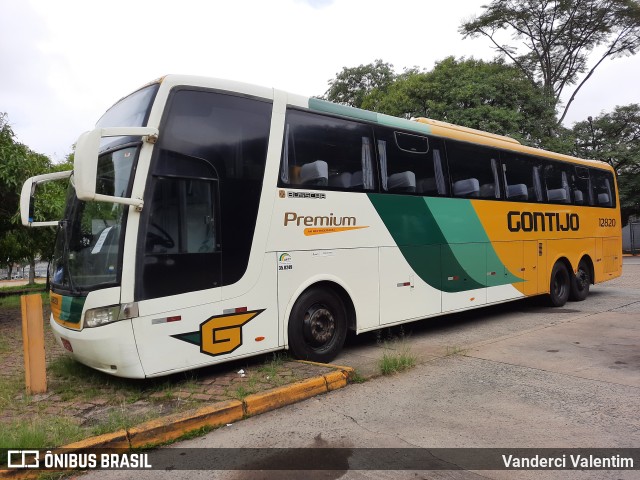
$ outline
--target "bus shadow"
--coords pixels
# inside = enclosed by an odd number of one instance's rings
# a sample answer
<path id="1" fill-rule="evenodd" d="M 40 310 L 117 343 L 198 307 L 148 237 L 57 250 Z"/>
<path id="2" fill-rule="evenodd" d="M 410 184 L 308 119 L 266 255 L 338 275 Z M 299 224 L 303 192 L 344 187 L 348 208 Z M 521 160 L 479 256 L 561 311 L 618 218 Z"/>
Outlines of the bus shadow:
<path id="1" fill-rule="evenodd" d="M 478 309 L 451 313 L 414 321 L 400 325 L 392 326 L 378 330 L 357 335 L 352 331 L 350 331 L 344 348 L 371 346 L 382 343 L 387 340 L 433 336 L 442 335 L 465 328 L 472 328 L 477 325 L 486 326 L 503 321 L 504 317 L 515 313 L 548 315 L 580 313 L 582 310 L 573 309 L 568 307 L 558 308 L 547 306 L 545 297 L 532 297 L 495 305 L 483 307 Z"/>

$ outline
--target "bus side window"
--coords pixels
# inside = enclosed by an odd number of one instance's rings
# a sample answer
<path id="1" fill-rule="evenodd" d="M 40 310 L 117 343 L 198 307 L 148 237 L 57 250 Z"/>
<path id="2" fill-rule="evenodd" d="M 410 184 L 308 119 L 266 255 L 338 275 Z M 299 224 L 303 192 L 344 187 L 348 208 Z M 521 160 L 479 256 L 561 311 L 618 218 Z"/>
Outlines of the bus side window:
<path id="1" fill-rule="evenodd" d="M 376 189 L 376 173 L 372 155 L 372 132 L 370 127 L 353 121 L 293 109 L 289 109 L 287 113 L 279 179 L 279 187 L 364 191 Z"/>
<path id="2" fill-rule="evenodd" d="M 595 204 L 596 206 L 603 207 L 615 207 L 615 202 L 613 184 L 613 176 L 610 172 L 592 169 L 590 173 L 593 180 L 592 182 Z"/>
<path id="3" fill-rule="evenodd" d="M 458 141 L 446 140 L 447 157 L 451 179 L 453 197 L 472 198 L 497 199 L 502 198 L 500 185 L 501 181 L 497 166 L 498 151 L 482 146 L 468 144 Z"/>
<path id="4" fill-rule="evenodd" d="M 144 251 L 142 273 L 141 298 L 153 298 L 220 286 L 221 276 L 220 265 L 218 180 L 214 178 L 214 169 L 209 166 L 207 175 L 202 177 L 174 176 L 163 176 L 161 171 L 153 176 L 152 185 L 153 194 L 148 204 L 150 209 L 148 219 L 144 228 Z M 178 165 L 184 174 L 194 175 L 196 172 L 188 168 L 190 163 L 185 157 Z M 202 272 L 196 276 L 191 273 L 200 266 Z"/>
<path id="5" fill-rule="evenodd" d="M 505 185 L 505 198 L 511 201 L 519 201 L 538 202 L 542 200 L 542 195 L 539 180 L 539 172 L 538 163 L 533 159 L 521 154 L 513 152 L 502 152 L 501 155 L 503 176 Z"/>
<path id="6" fill-rule="evenodd" d="M 589 169 L 585 167 L 575 166 L 571 174 L 570 179 L 574 202 L 575 205 L 593 205 L 593 198 L 589 173 Z"/>
<path id="7" fill-rule="evenodd" d="M 544 165 L 543 170 L 544 185 L 547 197 L 548 203 L 571 203 L 571 195 L 568 180 L 567 170 L 563 165 L 552 163 Z"/>
<path id="8" fill-rule="evenodd" d="M 448 192 L 443 159 L 443 148 L 441 139 L 411 133 L 401 132 L 381 127 L 376 130 L 377 143 L 382 184 L 382 190 L 392 193 L 415 193 L 426 196 L 445 196 Z"/>
<path id="9" fill-rule="evenodd" d="M 139 241 L 146 247 L 139 249 L 135 298 L 139 300 L 219 287 L 235 283 L 242 278 L 248 266 L 262 190 L 271 119 L 272 104 L 268 101 L 208 90 L 177 87 L 170 93 L 159 138 L 150 169 L 151 178 L 146 191 Z"/>

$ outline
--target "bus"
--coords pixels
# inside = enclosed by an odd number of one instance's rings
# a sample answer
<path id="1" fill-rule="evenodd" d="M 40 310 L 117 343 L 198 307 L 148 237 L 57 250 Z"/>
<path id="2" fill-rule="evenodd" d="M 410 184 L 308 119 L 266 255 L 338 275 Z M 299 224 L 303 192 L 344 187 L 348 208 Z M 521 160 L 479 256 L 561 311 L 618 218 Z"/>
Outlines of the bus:
<path id="1" fill-rule="evenodd" d="M 357 333 L 542 294 L 555 306 L 587 298 L 590 286 L 622 275 L 620 211 L 615 173 L 609 165 L 523 146 L 514 139 L 424 118 L 403 119 L 252 85 L 216 79 L 168 75 L 143 87 L 114 104 L 76 143 L 74 170 L 34 177 L 24 183 L 21 199 L 22 222 L 31 226 L 55 225 L 58 232 L 50 268 L 51 327 L 59 343 L 78 361 L 105 373 L 132 378 L 154 377 L 283 349 L 302 359 L 330 363 L 341 350 L 349 329 Z M 69 181 L 63 220 L 43 221 L 32 208 L 40 183 L 63 179 Z"/>

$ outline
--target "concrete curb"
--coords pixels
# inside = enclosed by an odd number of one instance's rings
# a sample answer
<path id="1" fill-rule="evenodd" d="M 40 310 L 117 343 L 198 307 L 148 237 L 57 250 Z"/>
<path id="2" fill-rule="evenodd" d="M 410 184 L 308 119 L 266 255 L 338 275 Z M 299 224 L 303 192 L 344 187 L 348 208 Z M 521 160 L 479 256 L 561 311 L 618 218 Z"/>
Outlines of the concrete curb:
<path id="1" fill-rule="evenodd" d="M 345 387 L 355 370 L 351 367 L 300 361 L 302 362 L 334 369 L 334 371 L 260 393 L 249 395 L 242 400 L 222 401 L 209 406 L 152 420 L 130 428 L 81 440 L 52 450 L 57 451 L 73 451 L 78 452 L 90 449 L 101 448 L 127 449 L 132 448 L 149 447 L 173 441 L 190 432 L 204 428 L 213 428 L 239 421 L 245 418 L 280 408 L 328 392 Z M 44 471 L 0 470 L 0 478 L 20 479 L 36 477 Z"/>

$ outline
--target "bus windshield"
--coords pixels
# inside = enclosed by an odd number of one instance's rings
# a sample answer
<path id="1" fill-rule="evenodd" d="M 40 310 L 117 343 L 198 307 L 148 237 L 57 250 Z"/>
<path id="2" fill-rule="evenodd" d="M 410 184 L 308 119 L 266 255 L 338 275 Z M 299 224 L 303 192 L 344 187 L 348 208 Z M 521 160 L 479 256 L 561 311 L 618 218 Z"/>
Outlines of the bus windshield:
<path id="1" fill-rule="evenodd" d="M 120 254 L 122 246 L 126 206 L 102 202 L 85 202 L 77 199 L 72 176 L 67 195 L 67 203 L 64 218 L 60 223 L 52 264 L 51 285 L 75 293 L 118 282 L 120 271 Z M 99 193 L 115 196 L 125 196 L 128 190 L 129 181 L 139 146 L 129 146 L 100 156 L 98 167 L 98 181 Z"/>
<path id="2" fill-rule="evenodd" d="M 64 218 L 60 223 L 51 266 L 50 282 L 53 288 L 77 294 L 97 288 L 117 284 L 120 280 L 122 250 L 127 206 L 102 202 L 85 202 L 77 199 L 72 176 L 67 194 Z M 101 146 L 104 153 L 99 157 L 96 182 L 96 192 L 104 195 L 125 197 L 129 195 L 131 177 L 140 147 L 140 140 L 124 137 L 113 137 Z M 117 103 L 107 111 L 97 123 L 97 127 L 126 127 L 145 126 L 158 85 L 154 84 L 137 91 Z"/>

